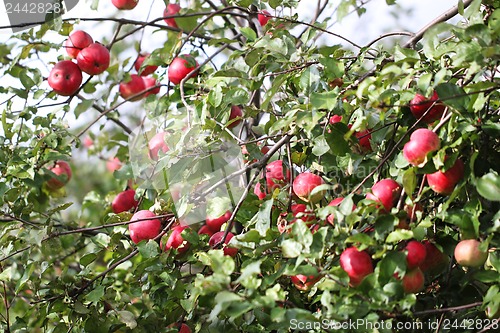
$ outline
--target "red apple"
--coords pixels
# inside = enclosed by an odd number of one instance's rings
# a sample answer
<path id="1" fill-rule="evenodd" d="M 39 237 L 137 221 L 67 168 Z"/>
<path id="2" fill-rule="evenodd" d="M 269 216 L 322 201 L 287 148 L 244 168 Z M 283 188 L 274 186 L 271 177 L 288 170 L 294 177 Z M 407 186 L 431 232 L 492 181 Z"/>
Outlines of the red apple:
<path id="1" fill-rule="evenodd" d="M 228 210 L 222 215 L 216 218 L 211 217 L 207 216 L 206 219 L 206 224 L 214 233 L 220 231 L 221 226 L 229 220 L 231 216 L 231 211 Z"/>
<path id="2" fill-rule="evenodd" d="M 135 190 L 131 189 L 129 189 L 119 193 L 114 199 L 112 202 L 112 209 L 115 214 L 118 214 L 122 212 L 128 211 L 133 208 L 137 208 L 138 202 L 135 198 Z"/>
<path id="3" fill-rule="evenodd" d="M 422 120 L 423 122 L 428 124 L 433 122 L 441 117 L 445 109 L 445 105 L 439 102 L 435 104 L 433 103 L 439 99 L 437 92 L 434 91 L 433 95 L 429 100 L 424 96 L 420 94 L 416 94 L 410 103 L 410 110 L 415 117 L 415 118 L 420 119 L 427 110 L 431 108 L 427 114 Z"/>
<path id="4" fill-rule="evenodd" d="M 115 157 L 108 159 L 106 162 L 106 168 L 109 170 L 107 171 L 113 172 L 120 169 L 122 167 L 122 163 L 121 162 L 117 157 Z"/>
<path id="5" fill-rule="evenodd" d="M 454 165 L 450 168 L 444 172 L 438 170 L 434 173 L 427 175 L 427 181 L 432 190 L 437 193 L 445 195 L 448 195 L 452 193 L 457 183 L 463 178 L 464 174 L 464 164 L 461 159 L 457 159 Z"/>
<path id="6" fill-rule="evenodd" d="M 321 279 L 320 275 L 315 276 L 315 275 L 306 276 L 306 275 L 299 274 L 294 276 L 290 276 L 291 281 L 298 290 L 302 291 L 306 291 L 310 290 L 313 285 Z"/>
<path id="7" fill-rule="evenodd" d="M 355 134 L 356 138 L 358 138 L 359 143 L 363 151 L 368 152 L 372 151 L 371 144 L 370 145 L 371 137 L 371 130 L 367 129 L 360 132 L 356 132 Z"/>
<path id="8" fill-rule="evenodd" d="M 168 4 L 165 9 L 164 12 L 164 16 L 173 16 L 178 14 L 181 9 L 181 7 L 177 4 Z M 175 18 L 167 18 L 169 19 L 164 19 L 164 20 L 168 26 L 178 28 Z"/>
<path id="9" fill-rule="evenodd" d="M 158 153 L 161 151 L 166 154 L 169 150 L 169 148 L 166 143 L 165 140 L 167 133 L 165 132 L 159 132 L 150 139 L 148 143 L 149 153 L 149 157 L 154 160 L 158 160 Z"/>
<path id="10" fill-rule="evenodd" d="M 258 13 L 258 20 L 261 26 L 265 26 L 272 17 L 269 15 L 271 15 L 269 11 L 265 10 L 263 10 Z"/>
<path id="11" fill-rule="evenodd" d="M 154 94 L 154 95 L 158 94 L 160 90 L 160 86 L 159 86 L 157 81 L 154 77 L 146 76 L 142 76 L 145 87 L 145 91 L 146 90 L 148 90 L 146 93 L 144 93 L 144 98 L 150 95 Z M 156 88 L 150 90 L 147 89 L 153 88 L 151 87 L 155 87 Z"/>
<path id="12" fill-rule="evenodd" d="M 260 199 L 258 200 L 262 200 L 266 197 L 266 193 L 262 190 L 262 183 L 261 185 L 258 181 L 255 185 L 254 190 L 254 194 Z"/>
<path id="13" fill-rule="evenodd" d="M 70 34 L 68 38 L 64 43 L 66 51 L 71 58 L 76 58 L 80 51 L 88 46 L 93 43 L 93 39 L 89 34 L 84 31 L 80 30 L 75 30 Z"/>
<path id="14" fill-rule="evenodd" d="M 46 183 L 48 188 L 55 190 L 60 189 L 68 183 L 72 176 L 72 171 L 70 166 L 67 162 L 63 161 L 57 161 L 54 165 L 49 168 L 48 169 L 57 176 L 48 180 Z"/>
<path id="15" fill-rule="evenodd" d="M 413 240 L 406 245 L 405 249 L 407 253 L 406 257 L 407 265 L 408 269 L 413 269 L 420 266 L 425 260 L 426 258 L 426 249 L 425 245 L 417 241 Z"/>
<path id="16" fill-rule="evenodd" d="M 340 265 L 350 278 L 350 285 L 354 287 L 358 286 L 367 275 L 371 274 L 374 270 L 371 258 L 369 254 L 364 251 L 360 251 L 355 247 L 349 247 L 343 251 L 340 257 Z"/>
<path id="17" fill-rule="evenodd" d="M 74 94 L 79 88 L 82 82 L 82 73 L 80 69 L 76 64 L 69 60 L 64 60 L 59 62 L 54 66 L 49 74 L 48 81 L 49 86 L 53 89 L 55 93 L 64 96 L 70 96 Z"/>
<path id="18" fill-rule="evenodd" d="M 136 95 L 138 94 L 146 89 L 144 81 L 142 77 L 135 74 L 132 74 L 129 81 L 125 82 L 121 82 L 119 86 L 119 92 L 121 97 L 130 101 L 137 101 L 143 98 L 145 94 Z M 136 97 L 129 98 L 134 95 Z"/>
<path id="19" fill-rule="evenodd" d="M 400 195 L 402 188 L 400 184 L 395 181 L 391 179 L 384 179 L 373 185 L 371 192 L 366 195 L 367 199 L 376 201 L 382 204 L 383 208 L 383 212 L 388 213 L 394 206 Z"/>
<path id="20" fill-rule="evenodd" d="M 449 260 L 448 256 L 441 252 L 432 242 L 426 240 L 422 242 L 426 249 L 426 256 L 424 261 L 419 265 L 420 269 L 424 272 L 429 272 L 432 276 L 434 271 L 442 272 L 447 265 Z"/>
<path id="21" fill-rule="evenodd" d="M 178 328 L 178 333 L 192 333 L 192 332 L 189 326 L 183 323 L 179 324 L 180 323 L 175 323 L 168 326 L 166 327 L 169 328 Z"/>
<path id="22" fill-rule="evenodd" d="M 291 205 L 291 210 L 294 218 L 292 222 L 293 223 L 298 219 L 300 219 L 307 224 L 312 224 L 316 219 L 316 217 L 313 211 L 308 210 L 306 205 L 304 204 L 295 204 Z"/>
<path id="23" fill-rule="evenodd" d="M 330 117 L 329 122 L 329 123 L 333 125 L 333 124 L 338 123 L 342 121 L 342 116 L 338 115 L 334 115 Z"/>
<path id="24" fill-rule="evenodd" d="M 101 44 L 97 43 L 92 43 L 87 47 L 80 51 L 77 57 L 77 61 L 78 65 L 82 71 L 90 75 L 97 75 L 102 73 L 109 67 L 110 59 L 110 55 L 109 51 L 106 47 Z"/>
<path id="25" fill-rule="evenodd" d="M 402 280 L 403 290 L 404 288 L 405 293 L 416 293 L 422 290 L 424 286 L 425 278 L 420 268 L 417 267 L 417 268 L 407 271 Z"/>
<path id="26" fill-rule="evenodd" d="M 94 143 L 91 137 L 87 136 L 86 136 L 83 141 L 83 143 L 84 147 L 89 148 L 94 144 Z"/>
<path id="27" fill-rule="evenodd" d="M 238 106 L 233 106 L 232 105 L 230 114 L 229 119 L 230 124 L 226 127 L 231 128 L 236 127 L 240 122 L 241 124 L 241 118 L 243 114 L 241 108 Z M 234 121 L 233 122 L 234 119 L 238 119 Z"/>
<path id="28" fill-rule="evenodd" d="M 178 57 L 173 60 L 168 68 L 168 78 L 170 82 L 177 85 L 195 69 L 198 65 L 197 61 L 190 55 L 186 54 Z M 197 76 L 197 72 L 190 77 L 193 78 Z"/>
<path id="29" fill-rule="evenodd" d="M 118 9 L 123 10 L 130 10 L 136 7 L 138 3 L 139 0 L 112 0 L 112 4 Z"/>
<path id="30" fill-rule="evenodd" d="M 207 225 L 204 225 L 199 229 L 198 234 L 200 235 L 205 234 L 209 236 L 210 238 L 215 232 L 210 229 Z"/>
<path id="31" fill-rule="evenodd" d="M 332 200 L 328 205 L 329 206 L 334 206 L 336 207 L 340 205 L 344 199 L 343 197 L 339 197 Z M 334 223 L 334 218 L 335 218 L 334 214 L 330 214 L 327 218 L 328 224 L 329 222 L 332 226 Z M 353 211 L 357 208 L 355 204 L 353 204 L 352 211 Z"/>
<path id="32" fill-rule="evenodd" d="M 166 243 L 165 247 L 165 251 L 169 250 L 173 248 L 177 250 L 178 253 L 182 253 L 186 252 L 189 248 L 189 243 L 182 238 L 182 233 L 186 228 L 187 230 L 188 226 L 185 226 L 179 225 L 173 228 L 172 227 L 172 231 Z"/>
<path id="33" fill-rule="evenodd" d="M 141 72 L 141 67 L 144 61 L 149 55 L 150 54 L 140 54 L 134 63 L 134 67 L 140 76 L 147 76 L 155 72 L 158 67 L 159 66 L 149 65 L 145 66 Z"/>
<path id="34" fill-rule="evenodd" d="M 238 249 L 231 247 L 227 246 L 227 245 L 234 236 L 231 232 L 229 232 L 226 237 L 223 244 L 223 250 L 224 254 L 228 256 L 235 257 L 238 251 Z M 216 244 L 220 243 L 224 237 L 225 231 L 220 231 L 215 233 L 210 237 L 209 242 L 209 246 L 213 248 L 214 248 Z"/>
<path id="35" fill-rule="evenodd" d="M 413 132 L 410 138 L 410 141 L 406 143 L 403 149 L 403 155 L 406 160 L 411 164 L 415 166 L 419 166 L 425 163 L 427 159 L 427 155 L 431 152 L 437 151 L 440 147 L 440 140 L 437 134 L 427 129 L 418 129 Z"/>
<path id="36" fill-rule="evenodd" d="M 454 253 L 455 259 L 459 265 L 467 267 L 478 267 L 483 266 L 486 261 L 488 256 L 488 252 L 483 252 L 479 250 L 480 242 L 474 239 L 467 239 L 459 242 L 455 248 Z"/>
<path id="37" fill-rule="evenodd" d="M 277 188 L 281 188 L 284 184 L 284 183 L 289 181 L 290 177 L 290 171 L 286 168 L 283 167 L 283 163 L 280 159 L 275 161 L 271 162 L 266 166 L 265 171 L 266 184 L 270 193 Z M 286 169 L 286 175 L 284 174 Z"/>
<path id="38" fill-rule="evenodd" d="M 142 210 L 135 213 L 132 217 L 130 221 L 138 221 L 133 223 L 130 223 L 128 227 L 131 239 L 136 244 L 143 240 L 153 239 L 159 235 L 161 230 L 161 222 L 154 213 L 148 210 Z"/>
<path id="39" fill-rule="evenodd" d="M 309 172 L 305 172 L 300 174 L 294 179 L 292 188 L 294 193 L 301 199 L 307 202 L 315 203 L 321 200 L 325 194 L 325 190 L 319 192 L 311 196 L 311 192 L 318 186 L 322 185 L 325 183 L 322 177 L 318 175 Z"/>

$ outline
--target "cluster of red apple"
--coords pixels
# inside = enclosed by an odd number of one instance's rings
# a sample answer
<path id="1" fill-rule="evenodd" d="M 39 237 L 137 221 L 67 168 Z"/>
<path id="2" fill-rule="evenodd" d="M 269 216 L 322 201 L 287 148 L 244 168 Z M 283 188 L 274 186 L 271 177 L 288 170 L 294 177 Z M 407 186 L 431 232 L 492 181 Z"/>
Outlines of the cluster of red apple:
<path id="1" fill-rule="evenodd" d="M 87 33 L 80 30 L 76 30 L 70 34 L 69 38 L 65 41 L 64 45 L 68 55 L 73 59 L 76 59 L 76 64 L 70 60 L 64 60 L 60 61 L 54 66 L 49 75 L 48 80 L 49 86 L 58 94 L 64 96 L 71 96 L 79 89 L 83 79 L 82 72 L 92 75 L 97 75 L 102 73 L 109 67 L 110 59 L 110 55 L 109 51 L 106 47 L 99 43 L 94 42 L 91 36 Z"/>
<path id="2" fill-rule="evenodd" d="M 361 131 L 356 131 L 354 134 L 356 138 L 357 138 L 362 151 L 367 152 L 373 151 L 372 150 L 371 145 L 370 140 L 371 142 L 371 131 L 370 129 L 366 129 Z M 334 115 L 330 117 L 329 122 L 332 125 L 336 123 L 340 123 L 342 121 L 343 117 L 339 115 Z M 348 128 L 350 129 L 352 128 L 352 124 L 348 124 Z"/>
<path id="3" fill-rule="evenodd" d="M 156 78 L 150 75 L 159 67 L 152 65 L 143 66 L 143 63 L 150 54 L 139 54 L 139 55 L 134 63 L 134 67 L 138 74 L 131 74 L 129 81 L 121 82 L 119 86 L 119 92 L 122 98 L 132 101 L 137 101 L 153 94 L 158 94 L 160 90 Z"/>

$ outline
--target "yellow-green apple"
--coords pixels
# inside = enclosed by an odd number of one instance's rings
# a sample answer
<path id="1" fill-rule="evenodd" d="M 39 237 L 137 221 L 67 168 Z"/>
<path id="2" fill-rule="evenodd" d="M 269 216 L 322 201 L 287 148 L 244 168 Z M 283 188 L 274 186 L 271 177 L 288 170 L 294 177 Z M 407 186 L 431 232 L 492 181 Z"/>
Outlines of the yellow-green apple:
<path id="1" fill-rule="evenodd" d="M 411 164 L 415 166 L 420 166 L 426 163 L 427 159 L 427 155 L 432 152 L 437 151 L 440 147 L 440 140 L 437 134 L 432 131 L 427 129 L 421 128 L 414 131 L 410 137 L 410 141 L 406 143 L 403 149 L 403 155 L 406 160 Z"/>
<path id="2" fill-rule="evenodd" d="M 142 77 L 135 74 L 131 74 L 129 80 L 119 84 L 119 92 L 121 97 L 130 101 L 137 101 L 143 98 L 145 94 L 138 94 L 146 89 L 144 81 Z M 132 98 L 132 96 L 136 96 Z"/>
<path id="3" fill-rule="evenodd" d="M 292 187 L 295 194 L 301 199 L 307 202 L 315 203 L 320 201 L 323 197 L 325 193 L 325 190 L 320 191 L 311 196 L 311 192 L 318 186 L 325 184 L 323 178 L 318 175 L 309 172 L 305 172 L 300 174 L 294 179 Z"/>
<path id="4" fill-rule="evenodd" d="M 459 242 L 455 248 L 454 253 L 455 259 L 459 265 L 467 267 L 478 267 L 483 265 L 486 261 L 488 256 L 488 252 L 483 252 L 478 248 L 482 243 L 475 239 L 467 239 Z"/>
<path id="5" fill-rule="evenodd" d="M 343 270 L 347 273 L 350 279 L 350 285 L 354 287 L 358 286 L 367 275 L 371 274 L 374 270 L 372 261 L 370 256 L 367 252 L 363 251 L 359 251 L 356 247 L 349 247 L 343 251 L 340 257 L 340 265 Z"/>
<path id="6" fill-rule="evenodd" d="M 181 9 L 181 7 L 177 4 L 168 4 L 165 9 L 164 12 L 164 17 L 169 16 L 173 16 L 178 14 Z M 165 18 L 164 20 L 168 26 L 178 28 L 175 18 Z"/>
<path id="7" fill-rule="evenodd" d="M 79 88 L 82 82 L 82 72 L 76 64 L 69 60 L 64 60 L 57 63 L 52 69 L 49 74 L 48 83 L 55 93 L 64 96 L 70 96 L 74 94 Z"/>
<path id="8" fill-rule="evenodd" d="M 184 54 L 174 59 L 169 66 L 167 72 L 169 81 L 176 85 L 180 83 L 183 79 L 192 73 L 198 65 L 197 61 L 192 56 L 188 54 Z M 190 76 L 193 78 L 197 76 L 197 71 Z"/>
<path id="9" fill-rule="evenodd" d="M 161 222 L 154 213 L 148 210 L 140 210 L 133 215 L 128 226 L 129 231 L 132 241 L 136 244 L 143 240 L 153 239 L 158 236 L 161 230 Z"/>
<path id="10" fill-rule="evenodd" d="M 155 72 L 155 71 L 158 67 L 159 66 L 152 65 L 148 65 L 141 69 L 142 64 L 149 55 L 150 54 L 139 54 L 139 55 L 134 63 L 134 67 L 139 75 L 142 76 L 147 76 Z"/>
<path id="11" fill-rule="evenodd" d="M 135 190 L 131 189 L 130 189 L 123 191 L 118 194 L 117 195 L 112 202 L 112 209 L 115 214 L 118 214 L 122 212 L 128 211 L 133 208 L 137 208 L 138 202 L 135 198 Z"/>
<path id="12" fill-rule="evenodd" d="M 232 128 L 237 126 L 240 122 L 241 124 L 241 118 L 243 114 L 241 108 L 238 106 L 232 106 L 231 109 L 229 119 L 229 123 L 227 126 L 228 128 Z"/>
<path id="13" fill-rule="evenodd" d="M 50 179 L 46 182 L 47 187 L 53 190 L 60 189 L 68 183 L 72 176 L 72 171 L 70 166 L 67 162 L 63 161 L 58 161 L 53 165 L 47 169 L 57 176 Z"/>
<path id="14" fill-rule="evenodd" d="M 436 101 L 440 100 L 436 91 L 434 91 L 432 96 L 429 100 L 423 95 L 417 93 L 410 103 L 410 110 L 416 119 L 420 119 L 430 107 L 430 111 L 422 119 L 423 122 L 428 124 L 435 121 L 441 117 L 445 109 L 445 105 Z"/>
<path id="15" fill-rule="evenodd" d="M 328 205 L 328 206 L 332 206 L 336 207 L 340 205 L 344 199 L 343 197 L 339 197 L 332 200 Z M 328 224 L 329 222 L 332 226 L 334 224 L 334 220 L 335 218 L 334 214 L 330 214 L 327 218 Z M 355 204 L 353 204 L 352 208 L 352 212 L 353 211 L 357 208 Z"/>
<path id="16" fill-rule="evenodd" d="M 166 143 L 165 140 L 167 133 L 165 132 L 160 132 L 156 134 L 149 140 L 148 144 L 149 152 L 149 157 L 154 160 L 157 160 L 159 152 L 167 153 L 169 150 L 169 148 Z"/>
<path id="17" fill-rule="evenodd" d="M 431 174 L 428 174 L 426 178 L 429 185 L 434 192 L 445 195 L 448 195 L 452 193 L 457 183 L 463 178 L 464 174 L 464 164 L 461 159 L 457 159 L 454 165 L 447 170 L 443 172 L 439 170 Z"/>
<path id="18" fill-rule="evenodd" d="M 399 197 L 401 193 L 402 189 L 401 185 L 395 181 L 391 179 L 383 179 L 373 185 L 371 189 L 371 193 L 366 194 L 367 199 L 375 201 L 383 205 L 382 211 L 387 213 L 393 208 Z"/>
<path id="19" fill-rule="evenodd" d="M 422 290 L 424 286 L 425 278 L 423 273 L 419 267 L 407 271 L 402 280 L 403 290 L 404 288 L 405 293 L 414 293 L 418 292 Z"/>
<path id="20" fill-rule="evenodd" d="M 265 26 L 272 17 L 269 15 L 271 15 L 269 11 L 265 10 L 263 10 L 258 13 L 258 20 L 261 26 Z"/>
<path id="21" fill-rule="evenodd" d="M 283 166 L 283 162 L 280 160 L 276 160 L 266 165 L 265 170 L 265 175 L 267 187 L 269 192 L 272 193 L 274 189 L 284 187 L 285 183 L 289 181 L 290 177 L 290 170 Z"/>
<path id="22" fill-rule="evenodd" d="M 114 158 L 109 158 L 106 162 L 106 167 L 108 171 L 113 172 L 120 169 L 122 166 L 122 162 L 116 157 L 112 157 Z"/>
<path id="23" fill-rule="evenodd" d="M 165 251 L 172 249 L 176 249 L 179 254 L 182 253 L 186 252 L 189 248 L 190 244 L 182 237 L 182 233 L 184 230 L 188 228 L 188 226 L 185 226 L 179 225 L 174 227 L 173 227 L 165 246 Z"/>
<path id="24" fill-rule="evenodd" d="M 64 42 L 64 46 L 68 55 L 72 58 L 76 58 L 79 52 L 93 43 L 93 39 L 89 34 L 84 31 L 80 30 L 75 30 L 69 35 L 68 39 Z"/>
<path id="25" fill-rule="evenodd" d="M 102 73 L 109 67 L 110 59 L 110 55 L 109 51 L 106 47 L 99 43 L 92 43 L 87 47 L 83 49 L 78 53 L 77 58 L 77 63 L 81 70 L 86 73 L 90 75 L 97 75 Z"/>
<path id="26" fill-rule="evenodd" d="M 225 213 L 218 217 L 213 218 L 215 217 L 207 216 L 206 219 L 206 224 L 214 233 L 219 231 L 221 230 L 221 226 L 229 220 L 231 216 L 231 211 L 227 210 Z"/>
<path id="27" fill-rule="evenodd" d="M 118 9 L 123 10 L 130 10 L 136 7 L 138 3 L 139 0 L 112 0 L 112 4 Z"/>
<path id="28" fill-rule="evenodd" d="M 426 249 L 425 245 L 415 240 L 411 240 L 405 247 L 406 253 L 406 260 L 408 269 L 413 269 L 420 266 L 425 260 L 426 256 Z"/>
<path id="29" fill-rule="evenodd" d="M 223 249 L 224 255 L 235 257 L 238 251 L 238 249 L 233 247 L 227 246 L 230 241 L 234 236 L 235 235 L 230 232 L 229 231 L 223 243 Z M 220 231 L 215 233 L 210 237 L 209 242 L 209 246 L 213 248 L 218 244 L 222 242 L 225 232 L 226 231 Z"/>

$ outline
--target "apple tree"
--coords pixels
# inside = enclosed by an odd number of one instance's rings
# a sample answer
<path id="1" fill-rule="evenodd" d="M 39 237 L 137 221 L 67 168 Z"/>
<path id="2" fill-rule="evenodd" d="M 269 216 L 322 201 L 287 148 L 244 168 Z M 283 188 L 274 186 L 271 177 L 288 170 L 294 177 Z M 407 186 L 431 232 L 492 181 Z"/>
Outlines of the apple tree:
<path id="1" fill-rule="evenodd" d="M 500 312 L 500 123 L 499 65 L 500 57 L 500 9 L 496 1 L 462 0 L 443 14 L 436 13 L 419 32 L 389 32 L 362 46 L 331 28 L 347 15 L 364 15 L 366 1 L 308 1 L 316 10 L 306 14 L 297 9 L 306 1 L 252 0 L 153 2 L 162 12 L 150 11 L 148 21 L 137 21 L 127 14 L 150 8 L 151 2 L 113 0 L 117 17 L 74 18 L 62 16 L 18 32 L 0 46 L 1 77 L 0 184 L 0 325 L 5 332 L 326 332 L 497 331 Z M 106 1 L 88 3 L 96 11 Z M 395 6 L 394 0 L 379 5 Z"/>

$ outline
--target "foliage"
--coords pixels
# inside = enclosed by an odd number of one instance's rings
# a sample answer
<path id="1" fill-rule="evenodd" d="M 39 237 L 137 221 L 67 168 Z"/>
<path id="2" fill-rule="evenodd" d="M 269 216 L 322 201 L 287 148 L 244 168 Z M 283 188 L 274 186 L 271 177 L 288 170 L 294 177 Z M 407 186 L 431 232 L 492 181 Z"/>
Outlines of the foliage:
<path id="1" fill-rule="evenodd" d="M 6 332 L 166 332 L 168 324 L 186 322 L 195 332 L 286 332 L 290 330 L 332 331 L 338 323 L 363 322 L 359 327 L 345 326 L 340 331 L 372 332 L 375 324 L 382 331 L 418 331 L 417 326 L 396 327 L 397 323 L 423 323 L 425 331 L 474 331 L 487 327 L 494 330 L 500 305 L 500 235 L 499 190 L 500 186 L 498 65 L 500 50 L 500 11 L 491 1 L 461 1 L 457 7 L 459 22 L 436 21 L 422 36 L 416 35 L 403 45 L 378 46 L 377 41 L 363 47 L 339 38 L 326 28 L 330 21 L 305 23 L 300 15 L 289 16 L 301 1 L 228 1 L 227 7 L 214 5 L 211 1 L 195 0 L 179 14 L 195 14 L 179 20 L 179 28 L 167 27 L 161 17 L 143 24 L 123 19 L 116 22 L 113 30 L 94 37 L 111 48 L 111 66 L 101 76 L 85 77 L 83 87 L 71 97 L 57 96 L 46 84 L 47 69 L 36 61 L 49 58 L 47 68 L 66 56 L 62 45 L 71 30 L 89 27 L 92 21 L 57 18 L 55 22 L 26 30 L 0 46 L 1 76 L 16 83 L 2 83 L 0 146 L 0 282 L 0 324 Z M 207 161 L 214 161 L 212 152 L 225 145 L 245 146 L 247 163 L 239 167 L 248 184 L 240 202 L 232 201 L 232 218 L 223 226 L 237 235 L 230 244 L 240 250 L 236 257 L 225 256 L 221 247 L 210 248 L 207 236 L 196 233 L 202 224 L 194 224 L 182 233 L 191 245 L 185 254 L 161 250 L 177 214 L 194 209 L 188 201 L 174 201 L 165 183 L 154 182 L 167 169 L 185 181 L 197 175 L 208 176 Z M 279 233 L 278 224 L 292 220 L 291 204 L 302 202 L 291 192 L 292 177 L 259 200 L 253 190 L 257 182 L 265 192 L 268 186 L 261 176 L 265 165 L 279 158 L 294 176 L 307 170 L 320 174 L 326 182 L 327 192 L 318 204 L 306 203 L 316 216 L 317 230 L 298 219 L 287 232 Z M 161 94 L 149 96 L 138 103 L 120 100 L 117 85 L 128 76 L 135 57 L 119 58 L 122 50 L 142 51 L 129 40 L 147 26 L 156 28 L 151 38 L 166 39 L 162 46 L 152 51 L 145 65 L 159 65 L 155 75 L 162 84 Z M 429 97 L 435 89 L 447 109 L 441 119 L 429 125 L 441 138 L 441 147 L 422 168 L 409 165 L 401 151 L 414 129 L 428 126 L 412 116 L 408 105 L 417 92 Z M 404 275 L 407 270 L 403 249 L 408 239 L 430 240 L 452 260 L 436 274 L 427 273 L 424 291 L 406 294 L 394 273 Z M 134 245 L 127 232 L 131 212 L 112 214 L 110 201 L 127 186 L 135 187 L 142 209 L 150 209 L 163 218 L 162 237 Z M 349 277 L 339 265 L 339 255 L 350 245 L 369 251 L 376 269 L 357 287 L 349 287 Z M 146 145 L 129 150 L 135 131 L 143 124 L 169 132 L 169 151 L 156 163 L 147 158 Z M 453 250 L 459 239 L 478 238 L 490 252 L 488 262 L 481 268 L 464 268 L 453 262 Z M 435 194 L 425 182 L 425 174 L 449 168 L 458 157 L 465 162 L 465 174 L 450 196 Z M 405 187 L 396 206 L 386 215 L 365 197 L 373 184 L 383 178 L 393 178 Z M 178 54 L 191 53 L 200 63 L 198 76 L 173 87 L 167 80 L 167 66 Z M 57 160 L 71 161 L 74 177 L 63 190 L 51 191 L 44 183 L 53 176 L 48 169 Z M 183 165 L 178 157 L 192 138 L 210 148 Z M 297 274 L 321 276 L 309 291 L 298 291 L 289 278 Z M 337 11 L 339 19 L 355 10 L 360 16 L 365 9 L 358 1 L 343 0 Z M 227 126 L 232 105 L 243 106 L 245 122 L 231 129 Z M 419 203 L 423 208 L 403 230 L 399 220 L 410 220 L 403 207 Z M 257 10 L 268 7 L 277 15 L 265 26 L 258 25 Z M 116 155 L 124 165 L 112 174 L 103 168 L 103 161 Z M 218 196 L 210 205 L 211 214 L 224 212 L 229 202 Z M 329 35 L 340 44 L 322 46 L 317 40 L 322 35 Z M 361 145 L 363 129 L 372 135 L 368 146 Z M 346 197 L 339 207 L 326 206 L 335 197 Z M 81 144 L 87 135 L 94 141 L 89 149 Z M 332 115 L 342 115 L 342 122 L 329 124 Z M 333 225 L 324 222 L 331 213 L 336 217 Z"/>

